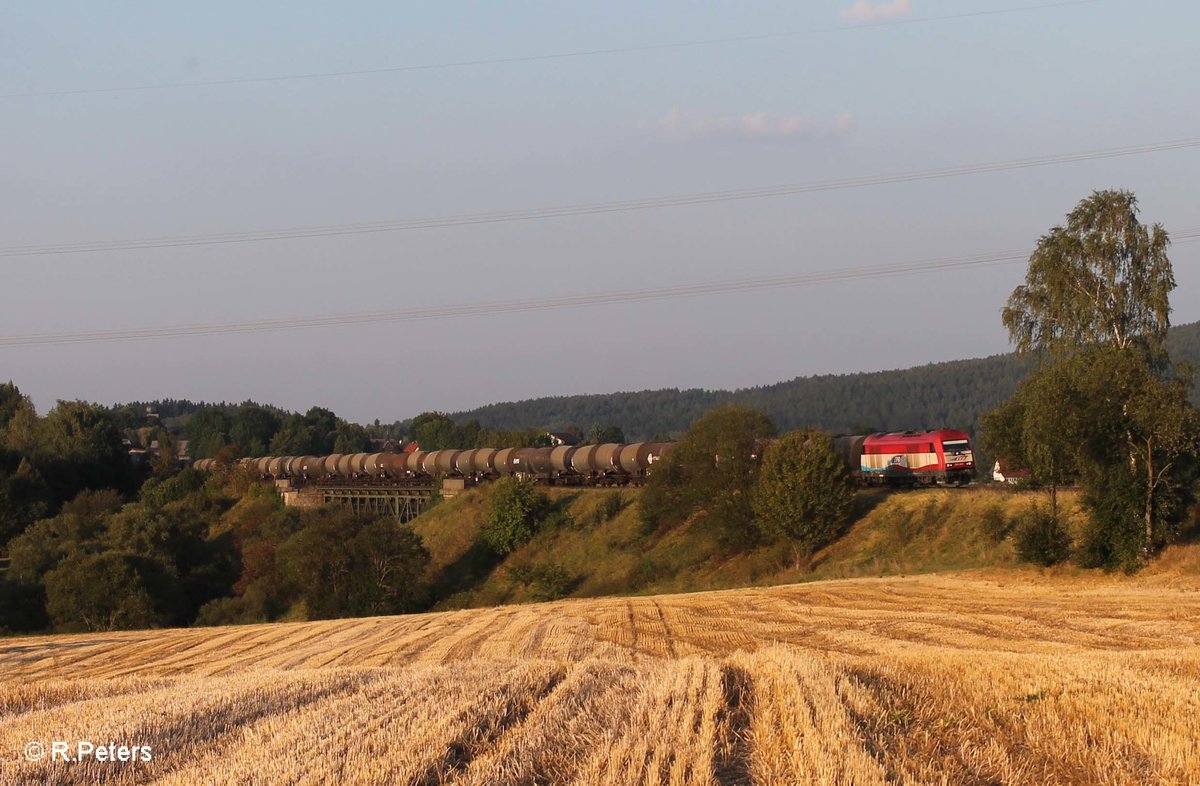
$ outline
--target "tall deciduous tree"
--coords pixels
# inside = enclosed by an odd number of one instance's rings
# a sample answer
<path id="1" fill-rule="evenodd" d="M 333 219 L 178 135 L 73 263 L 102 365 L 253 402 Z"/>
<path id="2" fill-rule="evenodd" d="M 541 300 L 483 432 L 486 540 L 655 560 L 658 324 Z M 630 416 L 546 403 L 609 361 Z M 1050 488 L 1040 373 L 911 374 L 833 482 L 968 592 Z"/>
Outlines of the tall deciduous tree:
<path id="1" fill-rule="evenodd" d="M 234 444 L 239 445 L 248 456 L 264 456 L 273 437 L 280 427 L 280 419 L 275 413 L 259 405 L 248 402 L 240 406 L 234 415 L 229 434 L 230 439 Z"/>
<path id="2" fill-rule="evenodd" d="M 354 614 L 395 614 L 416 610 L 421 603 L 425 592 L 422 578 L 429 561 L 429 554 L 420 537 L 410 528 L 381 517 L 364 525 L 349 544 L 354 568 L 349 609 Z"/>
<path id="3" fill-rule="evenodd" d="M 423 450 L 431 450 L 452 449 L 463 447 L 454 444 L 455 438 L 455 423 L 446 413 L 436 412 L 424 412 L 414 418 L 411 428 L 415 439 Z"/>
<path id="4" fill-rule="evenodd" d="M 20 408 L 31 407 L 27 397 L 22 395 L 17 387 L 11 382 L 0 384 L 0 437 L 2 437 L 6 426 Z"/>
<path id="5" fill-rule="evenodd" d="M 109 551 L 64 561 L 45 576 L 47 611 L 58 629 L 64 631 L 100 631 L 157 626 L 170 619 L 161 607 L 171 601 L 167 597 L 171 579 L 165 566 L 152 559 L 114 551 Z"/>
<path id="6" fill-rule="evenodd" d="M 1064 412 L 1076 421 L 1068 427 L 1080 452 L 1086 502 L 1093 513 L 1093 528 L 1087 543 L 1091 555 L 1083 555 L 1089 564 L 1131 568 L 1152 550 L 1170 541 L 1193 497 L 1200 415 L 1188 400 L 1192 377 L 1181 372 L 1168 377 L 1158 373 L 1138 355 L 1108 347 L 1093 347 L 1081 352 L 1064 365 L 1064 372 L 1075 382 L 1071 397 L 1080 404 Z"/>
<path id="7" fill-rule="evenodd" d="M 190 455 L 194 458 L 211 458 L 223 447 L 229 443 L 230 419 L 223 410 L 214 406 L 210 406 L 199 410 L 191 415 L 184 426 L 183 433 L 189 444 Z"/>
<path id="8" fill-rule="evenodd" d="M 589 430 L 584 440 L 586 444 L 625 443 L 625 437 L 621 428 L 617 426 L 603 426 L 599 423 L 594 423 Z"/>
<path id="9" fill-rule="evenodd" d="M 1167 253 L 1170 238 L 1161 225 L 1145 226 L 1139 222 L 1136 196 L 1127 190 L 1096 191 L 1069 214 L 1065 226 L 1056 226 L 1040 239 L 1030 259 L 1025 284 L 1015 288 L 1003 312 L 1003 321 L 1018 351 L 1067 348 L 1110 343 L 1125 350 L 1142 341 L 1149 350 L 1160 351 L 1169 325 L 1169 295 L 1176 285 Z"/>
<path id="10" fill-rule="evenodd" d="M 23 456 L 36 456 L 40 449 L 40 437 L 38 433 L 40 422 L 33 405 L 27 398 L 22 398 L 16 405 L 5 425 L 3 435 L 4 441 L 3 446 Z"/>
<path id="11" fill-rule="evenodd" d="M 23 532 L 28 525 L 49 513 L 50 502 L 53 498 L 52 491 L 36 468 L 25 458 L 17 458 L 17 466 L 10 474 L 4 465 L 12 463 L 12 456 L 0 451 L 0 548 L 4 548 L 9 540 Z"/>
<path id="12" fill-rule="evenodd" d="M 1019 352 L 1040 352 L 1045 362 L 1021 387 L 1016 397 L 987 418 L 992 449 L 998 453 L 1019 451 L 1022 463 L 1053 485 L 1061 480 L 1059 473 L 1074 461 L 1086 488 L 1084 498 L 1092 523 L 1084 547 L 1086 563 L 1130 568 L 1167 539 L 1192 491 L 1191 473 L 1196 453 L 1197 413 L 1188 401 L 1190 372 L 1170 367 L 1164 343 L 1169 324 L 1169 295 L 1176 285 L 1167 252 L 1169 237 L 1159 224 L 1148 228 L 1139 223 L 1136 197 L 1128 191 L 1097 191 L 1068 214 L 1068 221 L 1042 237 L 1030 260 L 1025 284 L 1014 289 L 1002 317 Z"/>
<path id="13" fill-rule="evenodd" d="M 1048 367 L 1034 372 L 1020 384 L 1012 397 L 982 417 L 982 446 L 986 452 L 1010 468 L 1019 467 L 1030 471 L 1030 482 L 1048 489 L 1051 501 L 1051 517 L 1058 519 L 1057 489 L 1073 482 L 1078 476 L 1078 440 L 1088 427 L 1078 421 L 1086 409 L 1079 400 L 1075 384 L 1065 367 Z"/>
<path id="14" fill-rule="evenodd" d="M 296 414 L 290 414 L 283 419 L 279 431 L 272 437 L 269 447 L 270 455 L 284 456 L 288 455 L 299 456 L 309 454 L 314 455 L 321 454 L 319 440 L 315 438 L 313 429 L 305 420 L 303 416 Z"/>
<path id="15" fill-rule="evenodd" d="M 311 428 L 314 439 L 313 452 L 317 454 L 327 454 L 332 452 L 338 424 L 338 418 L 332 411 L 322 407 L 314 406 L 305 413 L 305 421 Z"/>
<path id="16" fill-rule="evenodd" d="M 333 446 L 333 453 L 348 454 L 366 452 L 371 452 L 371 436 L 365 428 L 357 424 L 344 421 L 339 421 L 335 434 L 336 434 Z"/>
<path id="17" fill-rule="evenodd" d="M 81 401 L 59 401 L 46 417 L 37 422 L 34 432 L 37 441 L 29 454 L 48 484 L 53 488 L 60 499 L 67 499 L 83 488 L 115 488 L 129 491 L 133 478 L 127 450 L 122 441 L 123 437 L 113 420 L 104 408 Z M 9 425 L 9 437 L 13 436 L 22 417 L 20 411 Z"/>
<path id="18" fill-rule="evenodd" d="M 347 510 L 319 509 L 310 515 L 305 526 L 277 549 L 277 565 L 298 598 L 304 600 L 310 618 L 324 618 L 362 614 L 411 612 L 421 600 L 423 591 L 422 578 L 430 557 L 417 534 L 387 519 L 363 519 Z"/>
<path id="19" fill-rule="evenodd" d="M 812 430 L 792 432 L 770 443 L 764 453 L 762 467 L 753 490 L 752 501 L 759 528 L 768 533 L 794 540 L 802 548 L 810 551 L 820 547 L 834 537 L 849 515 L 854 493 L 853 482 L 845 466 L 834 451 L 831 438 L 824 432 Z"/>
<path id="20" fill-rule="evenodd" d="M 702 511 L 711 515 L 730 540 L 742 540 L 753 536 L 750 494 L 759 466 L 758 448 L 761 440 L 774 434 L 775 426 L 766 416 L 757 410 L 731 405 L 714 409 L 697 420 L 662 462 L 656 464 L 640 501 L 642 519 L 647 526 L 664 527 L 681 523 L 691 515 Z"/>

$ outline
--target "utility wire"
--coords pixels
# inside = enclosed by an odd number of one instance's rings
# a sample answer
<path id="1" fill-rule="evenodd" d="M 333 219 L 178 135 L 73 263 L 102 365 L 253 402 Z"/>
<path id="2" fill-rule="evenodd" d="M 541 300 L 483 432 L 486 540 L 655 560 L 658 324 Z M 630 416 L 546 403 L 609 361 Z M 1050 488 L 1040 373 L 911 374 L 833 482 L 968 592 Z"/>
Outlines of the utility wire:
<path id="1" fill-rule="evenodd" d="M 999 15 L 1097 3 L 1102 0 L 1068 0 L 1057 2 L 912 19 L 904 19 L 751 35 L 596 49 L 544 54 L 409 65 L 369 69 L 309 73 L 202 81 L 58 90 L 0 94 L 0 99 L 64 96 L 264 83 L 352 77 L 368 75 L 449 69 L 602 56 L 770 40 L 811 35 Z"/>
<path id="2" fill-rule="evenodd" d="M 955 177 L 1137 155 L 1199 147 L 1200 136 L 1172 141 L 897 173 L 765 187 L 648 197 L 616 201 L 585 203 L 547 207 L 449 215 L 438 217 L 215 234 L 102 241 L 83 241 L 59 244 L 19 246 L 0 248 L 0 258 L 229 244 L 420 230 L 624 212 L 785 196 Z"/>
<path id="3" fill-rule="evenodd" d="M 531 312 L 709 296 L 741 292 L 794 288 L 846 281 L 864 280 L 1016 263 L 1029 258 L 1029 250 L 1011 250 L 963 257 L 948 257 L 882 265 L 641 289 L 631 289 L 536 298 L 408 309 L 233 322 L 134 328 L 112 330 L 6 336 L 0 336 L 0 348 L 119 342 L 179 337 L 285 331 L 305 328 L 420 321 Z M 1178 244 L 1200 240 L 1199 228 L 1175 233 L 1171 239 Z"/>

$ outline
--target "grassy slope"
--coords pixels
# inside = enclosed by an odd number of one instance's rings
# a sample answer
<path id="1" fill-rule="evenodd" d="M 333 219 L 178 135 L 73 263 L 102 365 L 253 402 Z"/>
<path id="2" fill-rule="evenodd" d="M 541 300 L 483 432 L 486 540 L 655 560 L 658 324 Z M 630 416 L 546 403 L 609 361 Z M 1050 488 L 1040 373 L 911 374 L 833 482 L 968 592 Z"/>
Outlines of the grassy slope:
<path id="1" fill-rule="evenodd" d="M 993 489 L 935 489 L 896 493 L 869 491 L 860 494 L 857 520 L 838 541 L 809 558 L 795 553 L 787 544 L 774 544 L 747 550 L 722 546 L 702 516 L 666 533 L 643 534 L 636 504 L 638 490 L 621 490 L 626 506 L 615 518 L 596 524 L 593 513 L 611 491 L 550 489 L 550 497 L 572 516 L 574 523 L 541 532 L 534 540 L 500 562 L 476 545 L 478 530 L 486 514 L 489 489 L 483 486 L 440 504 L 412 523 L 433 555 L 430 577 L 438 586 L 443 608 L 490 605 L 544 599 L 544 589 L 515 580 L 511 568 L 559 566 L 572 580 L 567 594 L 574 597 L 679 592 L 837 578 L 894 575 L 989 568 L 1033 570 L 1019 565 L 1006 531 L 1018 515 L 1045 495 Z M 1200 574 L 1200 546 L 1176 546 L 1146 571 Z M 1074 526 L 1081 524 L 1072 495 L 1064 493 L 1062 501 Z M 1065 567 L 1056 571 L 1074 573 L 1078 570 Z"/>

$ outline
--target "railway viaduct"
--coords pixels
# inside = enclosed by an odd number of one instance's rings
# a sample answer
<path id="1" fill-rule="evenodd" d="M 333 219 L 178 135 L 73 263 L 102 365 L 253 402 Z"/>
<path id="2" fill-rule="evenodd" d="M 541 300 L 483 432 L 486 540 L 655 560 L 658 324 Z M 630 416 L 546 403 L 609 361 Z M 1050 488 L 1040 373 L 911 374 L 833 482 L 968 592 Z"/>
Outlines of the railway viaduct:
<path id="1" fill-rule="evenodd" d="M 296 486 L 292 480 L 277 480 L 275 485 L 287 507 L 314 507 L 330 504 L 339 504 L 347 506 L 357 513 L 392 517 L 400 523 L 407 523 L 416 517 L 431 504 L 439 485 L 435 480 L 406 483 L 351 482 L 327 481 L 303 482 Z M 442 496 L 449 497 L 462 490 L 462 484 L 451 483 L 449 488 L 441 488 Z"/>

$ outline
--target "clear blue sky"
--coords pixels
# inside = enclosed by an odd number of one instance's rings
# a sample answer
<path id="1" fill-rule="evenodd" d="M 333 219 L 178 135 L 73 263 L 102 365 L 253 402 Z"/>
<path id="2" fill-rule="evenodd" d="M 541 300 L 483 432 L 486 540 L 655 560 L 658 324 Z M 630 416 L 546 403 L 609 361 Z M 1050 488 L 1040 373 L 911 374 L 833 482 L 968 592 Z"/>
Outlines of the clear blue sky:
<path id="1" fill-rule="evenodd" d="M 1199 136 L 1200 4 L 1101 0 L 1073 6 L 675 49 L 309 80 L 0 99 L 0 247 L 230 232 L 389 220 L 854 177 Z M 291 317 L 454 304 L 825 270 L 1027 247 L 1094 188 L 1129 187 L 1140 197 L 1144 218 L 1178 231 L 1200 228 L 1200 149 L 948 179 L 662 210 L 419 231 L 210 246 L 0 258 L 0 336 Z M 889 368 L 1006 351 L 998 310 L 1025 270 L 1017 265 L 674 301 L 435 321 L 74 346 L 0 348 L 0 377 L 14 380 L 44 412 L 57 398 L 258 400 L 300 410 L 319 403 L 360 422 L 543 395 L 665 387 L 740 387 L 810 374 Z M 359 3 L 7 3 L 0 12 L 0 95 L 235 79 L 525 56 L 844 26 L 864 17 L 898 21 L 1032 5 L 1031 0 L 858 0 L 804 3 Z M 1176 246 L 1175 322 L 1200 320 L 1199 243 Z"/>

